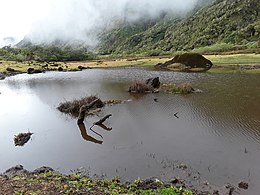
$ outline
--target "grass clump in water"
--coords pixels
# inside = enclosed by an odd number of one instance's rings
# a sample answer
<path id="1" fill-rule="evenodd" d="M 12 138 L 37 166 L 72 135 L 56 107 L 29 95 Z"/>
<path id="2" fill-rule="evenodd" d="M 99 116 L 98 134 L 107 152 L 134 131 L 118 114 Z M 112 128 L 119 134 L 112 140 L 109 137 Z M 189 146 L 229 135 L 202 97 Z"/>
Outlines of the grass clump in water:
<path id="1" fill-rule="evenodd" d="M 191 84 L 189 83 L 183 83 L 178 85 L 174 84 L 163 84 L 161 87 L 161 89 L 169 93 L 180 94 L 189 94 L 195 91 Z"/>
<path id="2" fill-rule="evenodd" d="M 129 90 L 127 90 L 131 93 L 148 93 L 153 91 L 153 88 L 151 86 L 147 85 L 145 81 L 137 81 L 133 82 L 129 87 Z"/>
<path id="3" fill-rule="evenodd" d="M 56 108 L 60 111 L 64 113 L 69 114 L 76 117 L 79 115 L 79 111 L 81 107 L 81 106 L 86 105 L 97 99 L 98 99 L 95 103 L 93 107 L 90 109 L 96 109 L 104 107 L 105 104 L 97 97 L 95 96 L 86 96 L 88 97 L 84 97 L 78 100 L 67 101 L 60 103 L 60 105 Z"/>

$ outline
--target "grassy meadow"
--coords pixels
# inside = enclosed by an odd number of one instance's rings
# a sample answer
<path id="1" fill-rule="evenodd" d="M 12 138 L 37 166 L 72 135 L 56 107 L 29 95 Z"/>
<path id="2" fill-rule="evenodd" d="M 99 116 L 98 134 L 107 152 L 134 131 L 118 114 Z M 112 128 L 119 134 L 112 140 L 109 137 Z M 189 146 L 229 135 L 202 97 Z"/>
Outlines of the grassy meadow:
<path id="1" fill-rule="evenodd" d="M 8 67 L 25 73 L 28 68 L 40 69 L 41 70 L 48 65 L 49 70 L 55 70 L 60 67 L 65 71 L 75 71 L 79 70 L 79 67 L 94 68 L 105 68 L 126 67 L 147 68 L 152 69 L 154 65 L 159 63 L 163 63 L 171 59 L 174 56 L 160 56 L 156 57 L 132 57 L 118 58 L 100 57 L 99 60 L 78 61 L 68 62 L 55 62 L 51 63 L 32 61 L 25 61 L 21 62 L 0 60 L 0 72 L 6 72 Z M 260 54 L 231 54 L 227 55 L 205 55 L 203 56 L 212 61 L 213 65 L 211 69 L 207 72 L 214 73 L 260 73 Z"/>

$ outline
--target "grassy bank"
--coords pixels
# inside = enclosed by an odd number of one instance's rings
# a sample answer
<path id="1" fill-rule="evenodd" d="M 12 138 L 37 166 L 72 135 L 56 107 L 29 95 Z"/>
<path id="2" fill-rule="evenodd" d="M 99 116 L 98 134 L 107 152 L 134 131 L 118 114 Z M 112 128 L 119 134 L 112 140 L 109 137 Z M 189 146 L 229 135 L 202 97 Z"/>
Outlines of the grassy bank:
<path id="1" fill-rule="evenodd" d="M 83 177 L 78 174 L 64 175 L 52 172 L 53 171 L 47 171 L 47 172 L 36 174 L 29 173 L 20 175 L 12 176 L 0 176 L 0 194 L 30 195 L 33 194 L 78 194 L 113 195 L 121 194 L 130 195 L 136 195 L 134 194 L 145 195 L 192 195 L 193 193 L 189 190 L 184 187 L 179 185 L 175 186 L 170 183 L 166 184 L 156 179 L 152 180 L 144 180 L 146 181 L 138 180 L 127 184 L 120 182 L 118 178 L 115 178 L 111 180 L 95 180 L 87 177 Z"/>
<path id="2" fill-rule="evenodd" d="M 60 66 L 62 71 L 76 71 L 81 69 L 78 67 L 91 68 L 102 68 L 125 67 L 132 67 L 151 68 L 158 63 L 162 63 L 171 59 L 174 56 L 162 56 L 160 57 L 135 57 L 119 58 L 115 59 L 107 57 L 104 57 L 99 60 L 80 61 L 68 62 L 55 62 L 51 63 L 31 61 L 18 62 L 14 61 L 0 61 L 0 72 L 9 72 L 6 70 L 8 67 L 21 72 L 27 72 L 28 68 L 32 68 L 42 70 L 50 70 L 57 70 Z M 213 67 L 207 72 L 214 73 L 260 73 L 260 67 L 259 69 L 260 61 L 260 54 L 232 54 L 228 55 L 203 55 L 207 58 L 213 62 Z"/>

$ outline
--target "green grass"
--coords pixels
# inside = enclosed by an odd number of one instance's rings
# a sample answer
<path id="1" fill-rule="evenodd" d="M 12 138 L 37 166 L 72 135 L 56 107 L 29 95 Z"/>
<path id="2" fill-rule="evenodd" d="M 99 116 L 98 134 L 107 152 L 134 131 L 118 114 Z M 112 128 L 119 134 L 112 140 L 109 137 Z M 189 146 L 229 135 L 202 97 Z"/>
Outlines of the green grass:
<path id="1" fill-rule="evenodd" d="M 242 64 L 259 63 L 260 65 L 260 54 L 232 54 L 230 55 L 205 55 L 206 58 L 212 61 L 213 64 Z"/>
<path id="2" fill-rule="evenodd" d="M 206 53 L 217 52 L 221 52 L 233 50 L 238 47 L 238 46 L 231 44 L 223 43 L 219 43 L 217 44 L 216 44 L 208 46 L 200 47 L 192 50 L 192 52 L 199 53 Z"/>
<path id="3" fill-rule="evenodd" d="M 42 194 L 46 193 L 51 194 L 84 194 L 87 192 L 91 194 L 96 194 L 100 195 L 103 194 L 118 195 L 122 194 L 127 195 L 137 195 L 135 194 L 144 195 L 192 195 L 191 191 L 182 187 L 176 187 L 169 185 L 165 185 L 161 182 L 158 183 L 158 187 L 155 189 L 143 189 L 139 185 L 139 183 L 142 187 L 142 180 L 138 180 L 134 182 L 129 184 L 121 183 L 117 177 L 111 180 L 94 180 L 87 177 L 83 177 L 78 174 L 72 174 L 67 176 L 55 173 L 50 171 L 40 174 L 32 174 L 7 178 L 0 175 L 0 182 L 1 186 L 0 191 L 1 194 Z"/>
<path id="4" fill-rule="evenodd" d="M 100 60 L 95 60 L 72 62 L 54 62 L 59 66 L 68 71 L 74 70 L 78 70 L 78 66 L 92 67 L 97 68 L 124 67 L 128 66 L 153 69 L 154 65 L 159 63 L 163 63 L 173 58 L 173 56 L 144 57 L 138 57 L 116 58 L 109 58 L 107 55 Z M 256 65 L 260 65 L 260 54 L 240 54 L 218 55 L 203 55 L 208 59 L 212 61 L 213 67 L 207 72 L 214 73 L 260 73 L 260 69 L 243 69 L 243 67 L 248 67 Z M 19 71 L 26 72 L 28 68 L 41 69 L 44 64 L 39 62 L 33 61 L 18 62 L 14 61 L 8 61 L 0 60 L 0 72 L 5 72 L 7 67 L 9 67 Z M 173 65 L 173 71 L 177 71 L 178 66 L 175 70 Z"/>

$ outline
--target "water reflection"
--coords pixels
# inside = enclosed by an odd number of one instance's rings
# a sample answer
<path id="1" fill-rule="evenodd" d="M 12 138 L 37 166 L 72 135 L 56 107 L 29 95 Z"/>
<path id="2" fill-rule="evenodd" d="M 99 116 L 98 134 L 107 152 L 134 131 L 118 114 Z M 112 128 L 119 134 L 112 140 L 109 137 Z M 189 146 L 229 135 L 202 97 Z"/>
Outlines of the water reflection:
<path id="1" fill-rule="evenodd" d="M 94 143 L 101 144 L 104 142 L 102 141 L 97 139 L 91 136 L 87 133 L 87 130 L 83 120 L 82 119 L 78 119 L 77 122 L 77 124 L 80 130 L 82 138 L 87 141 L 93 142 Z M 107 127 L 107 126 L 103 124 L 104 121 L 112 115 L 107 115 L 98 121 L 94 123 L 93 124 L 90 128 L 90 130 L 103 139 L 103 137 L 102 135 L 98 133 L 94 130 L 93 129 L 94 126 L 98 126 L 107 131 L 111 131 L 112 129 L 111 127 Z"/>
<path id="2" fill-rule="evenodd" d="M 79 130 L 80 128 L 81 135 L 84 140 L 99 144 L 102 144 L 103 142 L 104 141 L 98 140 L 95 138 L 89 135 L 88 134 L 84 123 L 80 123 L 79 125 L 78 123 Z"/>
<path id="3" fill-rule="evenodd" d="M 247 177 L 248 171 L 252 173 L 249 178 L 251 192 L 259 192 L 260 170 L 259 166 L 260 158 L 260 101 L 260 82 L 259 75 L 234 75 L 192 74 L 123 69 L 119 70 L 92 70 L 73 73 L 48 73 L 40 75 L 19 75 L 0 82 L 0 106 L 1 110 L 0 117 L 1 134 L 0 139 L 0 168 L 2 172 L 15 164 L 22 164 L 29 169 L 34 169 L 45 164 L 59 169 L 63 172 L 80 167 L 91 167 L 94 173 L 104 173 L 111 177 L 119 175 L 127 179 L 145 178 L 151 176 L 159 176 L 163 174 L 174 175 L 169 169 L 162 167 L 160 161 L 166 158 L 180 161 L 189 164 L 204 175 L 210 181 L 220 185 L 227 182 L 235 183 Z M 90 126 L 95 122 L 95 117 L 89 117 L 84 125 L 76 125 L 76 120 L 65 116 L 56 109 L 57 105 L 64 100 L 77 98 L 93 94 L 104 100 L 115 99 L 133 99 L 133 101 L 113 106 L 107 106 L 102 110 L 106 113 L 112 113 L 114 118 L 109 125 L 113 127 L 113 131 L 103 126 L 95 126 L 92 130 L 101 130 L 106 142 L 91 132 Z M 126 92 L 130 81 L 159 76 L 163 83 L 175 83 L 190 82 L 197 88 L 202 89 L 203 93 L 184 96 L 160 93 L 156 94 L 149 94 L 142 97 L 133 96 Z M 29 144 L 22 148 L 15 148 L 12 143 L 13 135 L 20 131 L 26 129 L 32 130 L 35 134 L 35 139 Z M 146 153 L 155 154 L 155 158 L 147 158 Z M 82 135 L 79 136 L 78 127 Z M 16 122 L 12 122 L 15 116 Z M 114 171 L 119 169 L 119 173 Z"/>

